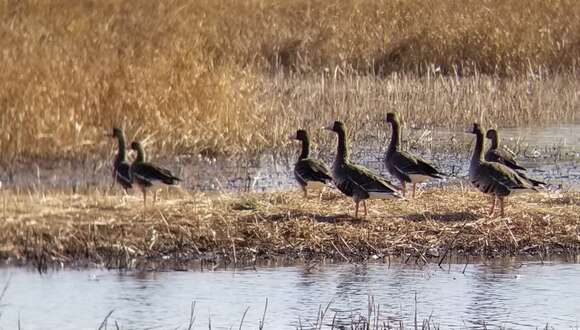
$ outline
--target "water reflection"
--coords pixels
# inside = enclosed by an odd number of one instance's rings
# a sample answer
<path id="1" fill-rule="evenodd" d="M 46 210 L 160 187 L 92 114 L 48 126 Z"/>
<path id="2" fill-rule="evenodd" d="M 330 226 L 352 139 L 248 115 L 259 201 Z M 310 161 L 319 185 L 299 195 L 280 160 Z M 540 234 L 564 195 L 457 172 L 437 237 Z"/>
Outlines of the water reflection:
<path id="1" fill-rule="evenodd" d="M 111 320 L 117 320 L 124 329 L 184 329 L 188 326 L 191 302 L 196 301 L 196 327 L 206 328 L 211 319 L 212 329 L 238 328 L 245 309 L 249 308 L 244 323 L 246 328 L 256 328 L 261 319 L 267 297 L 266 329 L 294 328 L 300 323 L 304 326 L 316 323 L 318 310 L 332 301 L 325 319 L 325 324 L 330 324 L 334 316 L 338 324 L 367 316 L 369 296 L 374 299 L 375 308 L 380 305 L 380 319 L 386 322 L 412 324 L 416 305 L 419 321 L 429 317 L 443 328 L 481 327 L 485 323 L 488 328 L 503 326 L 510 328 L 543 327 L 547 323 L 556 328 L 573 328 L 579 325 L 580 301 L 579 264 L 561 263 L 517 262 L 508 261 L 469 265 L 463 275 L 463 265 L 450 265 L 449 271 L 440 269 L 435 265 L 416 267 L 394 264 L 349 265 L 345 264 L 320 265 L 314 269 L 298 266 L 239 271 L 141 272 L 110 272 L 98 270 L 62 271 L 42 275 L 19 268 L 0 268 L 0 287 L 13 273 L 10 285 L 0 305 L 0 329 L 13 329 L 18 323 L 19 315 L 25 329 L 67 329 L 96 328 L 110 310 L 114 310 Z"/>

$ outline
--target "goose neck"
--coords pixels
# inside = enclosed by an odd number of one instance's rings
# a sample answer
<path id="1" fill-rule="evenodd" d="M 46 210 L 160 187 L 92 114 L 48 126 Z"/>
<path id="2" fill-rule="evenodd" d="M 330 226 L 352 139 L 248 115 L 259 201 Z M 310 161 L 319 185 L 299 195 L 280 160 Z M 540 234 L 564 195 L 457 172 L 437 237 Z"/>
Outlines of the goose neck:
<path id="1" fill-rule="evenodd" d="M 339 131 L 338 134 L 338 143 L 336 160 L 339 162 L 346 162 L 348 159 L 347 141 L 346 134 L 344 131 Z"/>
<path id="2" fill-rule="evenodd" d="M 388 152 L 392 152 L 398 149 L 400 145 L 401 133 L 400 124 L 396 121 L 392 121 L 391 124 L 392 131 L 391 134 L 391 140 L 388 148 Z"/>
<path id="3" fill-rule="evenodd" d="M 472 156 L 471 163 L 473 164 L 478 163 L 481 161 L 482 157 L 484 140 L 483 133 L 477 131 L 476 136 L 476 140 L 474 150 Z"/>
<path id="4" fill-rule="evenodd" d="M 304 138 L 302 141 L 302 148 L 301 153 L 299 157 L 299 159 L 305 159 L 309 157 L 310 147 L 310 142 L 308 138 Z"/>

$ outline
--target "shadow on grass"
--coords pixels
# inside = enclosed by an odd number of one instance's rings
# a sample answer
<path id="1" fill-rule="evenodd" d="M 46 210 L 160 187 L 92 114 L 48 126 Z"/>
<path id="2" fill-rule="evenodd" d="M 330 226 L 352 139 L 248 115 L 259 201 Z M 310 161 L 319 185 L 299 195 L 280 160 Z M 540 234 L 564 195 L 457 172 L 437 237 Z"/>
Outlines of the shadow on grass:
<path id="1" fill-rule="evenodd" d="M 571 196 L 566 196 L 558 197 L 554 198 L 544 199 L 539 202 L 539 204 L 548 205 L 546 206 L 571 205 L 580 206 L 580 195 L 575 195 Z"/>
<path id="2" fill-rule="evenodd" d="M 330 223 L 334 224 L 343 223 L 357 224 L 366 222 L 366 219 L 362 218 L 355 218 L 352 214 L 345 213 L 325 215 L 301 211 L 290 211 L 286 212 L 282 212 L 266 214 L 262 213 L 258 213 L 241 218 L 240 221 L 257 221 L 255 220 L 266 222 L 282 222 L 294 220 L 311 220 L 322 223 Z"/>
<path id="3" fill-rule="evenodd" d="M 459 212 L 437 213 L 430 212 L 420 213 L 416 213 L 405 216 L 403 218 L 410 221 L 417 222 L 429 220 L 443 222 L 452 222 L 475 221 L 481 217 L 477 214 L 466 211 Z"/>

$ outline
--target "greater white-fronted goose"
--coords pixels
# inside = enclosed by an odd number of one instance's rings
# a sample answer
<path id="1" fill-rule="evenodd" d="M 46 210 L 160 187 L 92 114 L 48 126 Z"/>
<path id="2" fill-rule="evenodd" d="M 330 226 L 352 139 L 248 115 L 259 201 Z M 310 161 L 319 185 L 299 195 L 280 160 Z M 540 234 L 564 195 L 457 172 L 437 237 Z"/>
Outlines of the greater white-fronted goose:
<path id="1" fill-rule="evenodd" d="M 130 170 L 133 181 L 135 183 L 139 186 L 143 194 L 144 201 L 144 205 L 146 208 L 146 200 L 147 190 L 156 184 L 162 183 L 166 185 L 176 185 L 181 179 L 172 174 L 169 170 L 160 167 L 147 162 L 145 162 L 145 155 L 141 143 L 135 140 L 131 145 L 131 149 L 137 152 L 137 155 L 131 166 Z M 156 200 L 156 192 L 154 189 L 154 204 Z"/>
<path id="2" fill-rule="evenodd" d="M 537 191 L 531 182 L 510 168 L 500 163 L 484 161 L 483 156 L 484 138 L 483 131 L 478 123 L 474 123 L 472 127 L 468 132 L 476 135 L 476 141 L 469 168 L 469 175 L 472 184 L 482 192 L 493 196 L 493 200 L 490 215 L 493 216 L 498 198 L 500 203 L 501 216 L 504 216 L 504 199 L 508 196 L 513 193 L 528 191 Z"/>
<path id="3" fill-rule="evenodd" d="M 516 170 L 526 171 L 526 168 L 519 165 L 515 159 L 512 154 L 503 149 L 499 148 L 499 144 L 500 140 L 498 131 L 494 129 L 489 129 L 486 133 L 486 137 L 491 140 L 491 145 L 484 157 L 486 161 L 500 163 L 511 168 L 511 169 Z"/>
<path id="4" fill-rule="evenodd" d="M 309 157 L 310 149 L 310 140 L 308 134 L 305 130 L 300 129 L 291 138 L 302 142 L 302 148 L 301 153 L 294 167 L 294 175 L 296 180 L 301 187 L 304 193 L 304 197 L 308 198 L 308 188 L 319 187 L 323 189 L 325 187 L 332 181 L 331 173 L 327 166 L 321 161 Z"/>
<path id="5" fill-rule="evenodd" d="M 541 181 L 530 178 L 523 172 L 527 170 L 526 168 L 518 164 L 512 154 L 505 150 L 499 147 L 500 137 L 498 131 L 494 129 L 489 129 L 486 133 L 486 137 L 491 140 L 491 145 L 484 157 L 486 161 L 500 163 L 512 169 L 517 172 L 521 176 L 528 180 L 536 187 L 542 187 L 546 185 L 546 183 Z"/>
<path id="6" fill-rule="evenodd" d="M 389 182 L 365 167 L 351 163 L 348 156 L 346 130 L 344 124 L 337 120 L 332 126 L 325 128 L 334 132 L 338 135 L 338 144 L 336 157 L 333 166 L 333 180 L 337 188 L 346 195 L 352 197 L 355 204 L 355 217 L 358 217 L 359 204 L 362 200 L 365 211 L 365 217 L 367 214 L 366 199 L 379 199 L 402 198 L 402 197 L 395 187 Z"/>
<path id="7" fill-rule="evenodd" d="M 401 136 L 400 119 L 398 113 L 387 113 L 387 122 L 391 124 L 392 131 L 390 144 L 386 153 L 385 162 L 386 167 L 391 175 L 398 179 L 401 182 L 403 197 L 406 192 L 406 183 L 412 183 L 412 196 L 415 198 L 416 184 L 420 183 L 432 178 L 441 178 L 442 173 L 440 172 L 430 164 L 421 158 L 413 155 L 405 151 L 401 150 L 400 145 Z"/>
<path id="8" fill-rule="evenodd" d="M 126 152 L 125 137 L 123 131 L 119 128 L 114 127 L 112 135 L 110 137 L 116 138 L 118 142 L 118 151 L 115 157 L 113 164 L 113 177 L 116 182 L 127 192 L 127 190 L 132 188 L 132 181 L 130 171 L 130 166 L 126 159 Z"/>

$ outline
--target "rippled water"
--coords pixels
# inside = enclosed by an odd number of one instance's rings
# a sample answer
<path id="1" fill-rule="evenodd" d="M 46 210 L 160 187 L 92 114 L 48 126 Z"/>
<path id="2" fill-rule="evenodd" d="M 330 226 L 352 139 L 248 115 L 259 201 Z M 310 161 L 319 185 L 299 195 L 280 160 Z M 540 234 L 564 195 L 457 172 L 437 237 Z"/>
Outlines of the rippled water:
<path id="1" fill-rule="evenodd" d="M 264 329 L 293 329 L 301 323 L 305 328 L 316 319 L 318 308 L 332 301 L 325 323 L 330 324 L 336 313 L 337 324 L 359 315 L 366 316 L 369 294 L 380 307 L 380 320 L 393 323 L 401 320 L 409 326 L 413 323 L 416 294 L 418 322 L 429 317 L 442 328 L 481 328 L 484 321 L 488 329 L 499 327 L 516 328 L 544 327 L 548 324 L 557 329 L 577 329 L 580 325 L 580 263 L 562 263 L 516 262 L 509 260 L 469 265 L 463 274 L 464 265 L 457 264 L 443 270 L 434 265 L 419 268 L 398 264 L 373 264 L 363 265 L 337 264 L 321 265 L 310 270 L 303 266 L 259 268 L 255 270 L 228 271 L 148 272 L 122 272 L 98 270 L 58 271 L 44 275 L 18 268 L 0 268 L 0 288 L 10 279 L 8 288 L 0 303 L 0 329 L 16 329 L 19 318 L 23 329 L 96 329 L 110 310 L 115 310 L 110 318 L 109 329 L 117 321 L 122 329 L 187 329 L 191 302 L 195 300 L 195 329 L 207 328 L 210 321 L 213 329 L 238 329 L 244 311 L 249 308 L 244 321 L 244 328 L 256 329 L 263 314 L 266 297 L 268 302 Z"/>
<path id="2" fill-rule="evenodd" d="M 295 184 L 291 168 L 299 152 L 299 144 L 297 143 L 283 153 L 223 159 L 185 158 L 177 158 L 163 163 L 184 179 L 182 186 L 187 189 L 201 191 L 268 191 L 294 188 Z M 515 152 L 523 165 L 529 168 L 529 173 L 531 177 L 547 181 L 555 186 L 572 187 L 580 187 L 580 125 L 572 124 L 552 127 L 501 129 L 502 144 L 507 146 Z M 7 186 L 20 187 L 33 186 L 62 188 L 66 187 L 79 188 L 90 186 L 108 187 L 111 183 L 111 160 L 103 160 L 98 162 L 76 163 L 65 162 L 53 164 L 27 165 L 7 173 L 0 173 L 0 180 Z M 467 175 L 469 152 L 468 147 L 472 145 L 473 135 L 438 129 L 436 130 L 407 130 L 403 143 L 414 153 L 420 154 L 445 172 L 461 179 Z M 387 130 L 374 137 L 370 137 L 363 142 L 353 142 L 351 156 L 353 160 L 380 172 L 389 178 L 382 161 L 387 147 Z M 326 150 L 319 156 L 330 165 L 334 155 L 334 149 Z"/>

